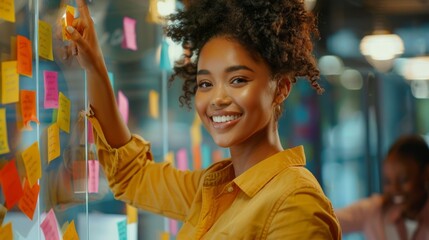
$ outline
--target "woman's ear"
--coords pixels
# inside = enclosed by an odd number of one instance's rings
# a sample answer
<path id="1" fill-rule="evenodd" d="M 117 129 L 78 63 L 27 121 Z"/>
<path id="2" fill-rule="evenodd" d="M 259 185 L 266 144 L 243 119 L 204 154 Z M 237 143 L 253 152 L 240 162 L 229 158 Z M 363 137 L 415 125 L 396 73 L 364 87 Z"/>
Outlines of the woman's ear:
<path id="1" fill-rule="evenodd" d="M 288 76 L 282 76 L 279 80 L 278 78 L 277 85 L 275 101 L 277 104 L 281 104 L 288 96 L 291 90 L 292 86 L 292 84 Z"/>

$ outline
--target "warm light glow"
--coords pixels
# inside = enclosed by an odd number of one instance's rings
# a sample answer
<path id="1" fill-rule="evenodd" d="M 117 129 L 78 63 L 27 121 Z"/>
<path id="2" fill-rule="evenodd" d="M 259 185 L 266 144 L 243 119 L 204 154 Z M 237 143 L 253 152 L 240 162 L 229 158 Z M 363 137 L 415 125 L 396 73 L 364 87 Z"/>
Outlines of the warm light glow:
<path id="1" fill-rule="evenodd" d="M 404 77 L 408 80 L 429 80 L 429 56 L 420 56 L 422 57 L 417 57 L 411 58 L 407 60 L 406 61 L 404 65 L 403 71 L 402 73 Z"/>
<path id="2" fill-rule="evenodd" d="M 363 38 L 360 44 L 360 50 L 363 55 L 368 56 L 375 60 L 385 61 L 393 59 L 404 52 L 404 47 L 403 42 L 399 36 L 395 34 L 377 34 L 372 35 L 368 35 Z"/>
<path id="3" fill-rule="evenodd" d="M 316 4 L 316 0 L 304 0 L 304 6 L 307 11 L 312 11 Z"/>

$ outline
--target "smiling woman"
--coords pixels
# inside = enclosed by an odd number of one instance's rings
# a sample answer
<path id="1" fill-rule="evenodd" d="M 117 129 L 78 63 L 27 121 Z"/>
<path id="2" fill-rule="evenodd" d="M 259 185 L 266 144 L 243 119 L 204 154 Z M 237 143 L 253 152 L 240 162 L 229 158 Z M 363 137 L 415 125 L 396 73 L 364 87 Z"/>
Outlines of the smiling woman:
<path id="1" fill-rule="evenodd" d="M 316 179 L 305 167 L 304 147 L 300 146 L 285 150 L 280 142 L 277 125 L 282 106 L 298 77 L 307 77 L 311 85 L 319 92 L 323 91 L 317 82 L 319 74 L 312 52 L 311 33 L 317 33 L 314 16 L 305 10 L 303 2 L 298 0 L 272 1 L 262 0 L 258 1 L 202 0 L 193 2 L 184 10 L 169 17 L 171 24 L 166 29 L 167 35 L 184 46 L 184 57 L 176 63 L 172 79 L 183 79 L 183 95 L 180 99 L 181 103 L 190 106 L 191 98 L 195 96 L 195 107 L 204 125 L 216 143 L 222 147 L 229 148 L 231 157 L 202 170 L 192 171 L 179 171 L 167 163 L 155 163 L 150 149 L 150 143 L 139 136 L 132 135 L 120 116 L 115 100 L 87 6 L 83 0 L 78 0 L 80 19 L 67 29 L 78 51 L 77 60 L 87 72 L 91 110 L 88 116 L 93 126 L 100 161 L 115 197 L 142 209 L 183 221 L 183 227 L 177 235 L 177 239 L 341 239 L 341 232 L 330 202 L 326 197 Z"/>

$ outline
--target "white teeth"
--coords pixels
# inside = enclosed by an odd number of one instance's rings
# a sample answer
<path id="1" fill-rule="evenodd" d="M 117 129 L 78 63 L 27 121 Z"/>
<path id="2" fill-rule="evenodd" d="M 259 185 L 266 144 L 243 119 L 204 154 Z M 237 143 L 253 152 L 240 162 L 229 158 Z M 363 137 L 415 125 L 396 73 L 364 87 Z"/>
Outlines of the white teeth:
<path id="1" fill-rule="evenodd" d="M 226 116 L 213 116 L 212 118 L 215 123 L 222 123 L 234 120 L 240 117 L 237 115 L 228 115 Z"/>

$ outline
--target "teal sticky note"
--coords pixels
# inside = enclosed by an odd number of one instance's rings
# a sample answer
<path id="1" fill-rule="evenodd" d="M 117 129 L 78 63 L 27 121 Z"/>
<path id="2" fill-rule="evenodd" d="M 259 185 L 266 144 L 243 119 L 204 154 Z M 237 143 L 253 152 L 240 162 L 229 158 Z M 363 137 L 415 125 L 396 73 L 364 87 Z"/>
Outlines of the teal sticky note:
<path id="1" fill-rule="evenodd" d="M 160 68 L 161 70 L 165 70 L 167 71 L 171 69 L 170 58 L 169 60 L 169 55 L 168 50 L 169 52 L 169 45 L 168 43 L 164 38 L 161 43 L 160 63 Z"/>
<path id="2" fill-rule="evenodd" d="M 203 169 L 208 168 L 212 163 L 211 154 L 211 150 L 209 146 L 204 144 L 201 145 L 201 149 L 202 167 Z"/>
<path id="3" fill-rule="evenodd" d="M 115 80 L 114 74 L 112 72 L 108 72 L 108 75 L 112 88 L 114 88 L 114 84 Z"/>
<path id="4" fill-rule="evenodd" d="M 118 236 L 119 238 L 117 239 L 122 240 L 127 240 L 127 221 L 125 218 L 124 220 L 117 222 Z"/>

